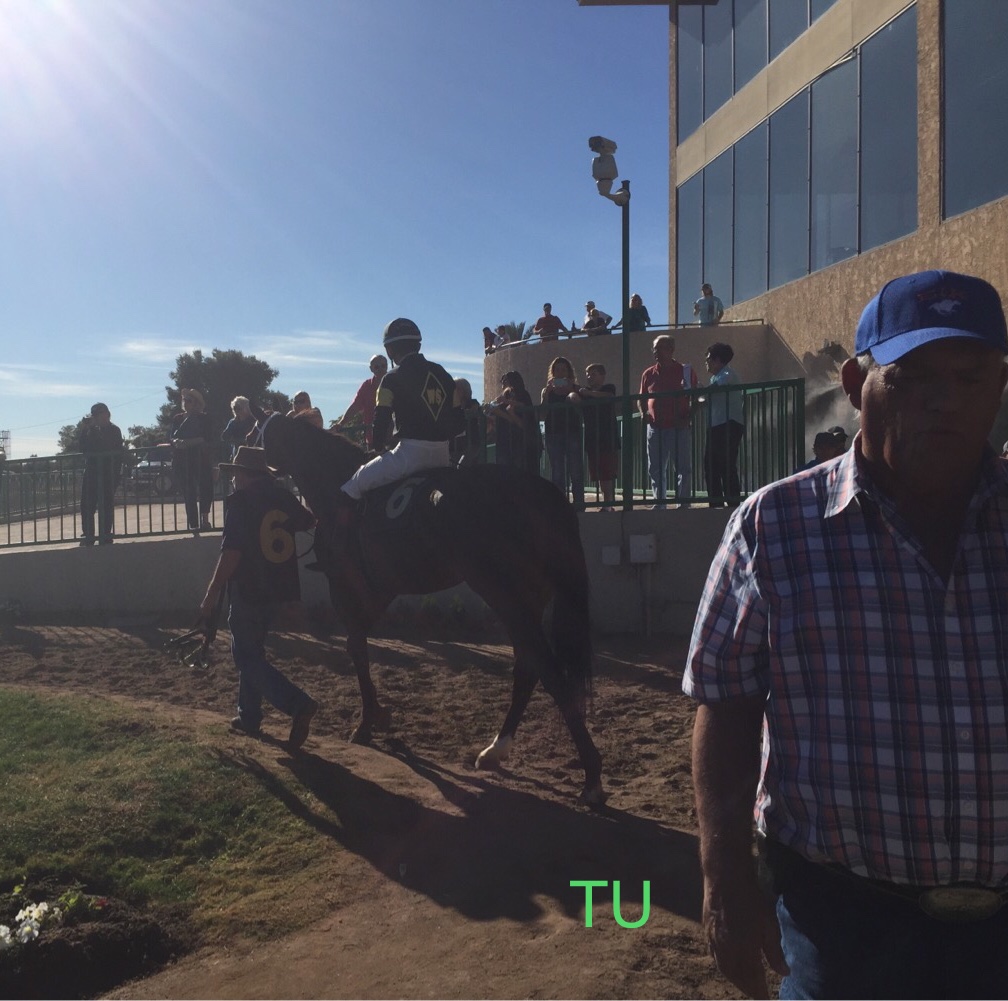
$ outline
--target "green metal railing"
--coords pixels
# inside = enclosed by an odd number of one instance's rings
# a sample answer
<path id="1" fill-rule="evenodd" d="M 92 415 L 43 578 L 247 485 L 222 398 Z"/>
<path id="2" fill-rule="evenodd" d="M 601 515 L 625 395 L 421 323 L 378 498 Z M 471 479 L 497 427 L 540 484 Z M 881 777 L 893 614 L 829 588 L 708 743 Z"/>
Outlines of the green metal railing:
<path id="1" fill-rule="evenodd" d="M 81 494 L 86 464 L 84 454 L 76 453 L 0 462 L 0 547 L 39 545 L 77 541 L 81 536 Z M 119 453 L 93 453 L 87 458 L 97 470 L 109 469 L 113 487 L 113 531 L 116 538 L 189 534 L 182 487 L 174 467 L 170 446 L 161 445 L 148 448 L 126 449 Z M 214 477 L 211 524 L 219 527 L 222 522 L 222 500 L 228 483 Z M 102 507 L 110 481 L 100 472 L 92 478 L 98 507 Z M 230 456 L 230 449 L 222 444 L 219 448 L 211 445 L 212 468 Z"/>
<path id="2" fill-rule="evenodd" d="M 693 504 L 709 503 L 705 477 L 704 458 L 709 438 L 710 420 L 715 397 L 735 393 L 743 396 L 743 435 L 738 458 L 739 475 L 743 497 L 776 480 L 789 475 L 805 461 L 804 379 L 722 387 L 706 387 L 661 394 L 632 395 L 631 399 L 634 415 L 629 426 L 623 426 L 620 397 L 614 399 L 620 449 L 631 449 L 633 481 L 625 484 L 621 467 L 616 474 L 616 501 L 622 507 L 627 499 L 631 507 L 649 506 L 654 503 L 648 467 L 645 424 L 639 412 L 639 402 L 646 408 L 648 399 L 689 399 L 691 407 L 690 455 L 692 470 L 692 490 L 684 498 L 675 498 L 674 471 L 669 467 L 668 504 L 679 500 Z M 586 509 L 604 506 L 598 485 L 587 481 L 588 462 L 584 460 Z M 492 421 L 484 429 L 488 462 L 495 462 Z M 535 411 L 540 420 L 540 430 L 548 410 L 569 410 L 568 404 L 536 405 Z M 543 449 L 538 472 L 546 478 L 550 477 L 549 457 Z M 583 419 L 590 419 L 594 405 L 584 400 L 579 408 Z"/>
<path id="3" fill-rule="evenodd" d="M 743 396 L 744 431 L 738 461 L 742 497 L 789 474 L 805 461 L 804 380 L 790 380 L 728 387 L 713 387 L 655 395 L 655 399 L 689 398 L 692 411 L 690 441 L 693 487 L 688 496 L 676 499 L 674 477 L 671 468 L 667 503 L 708 504 L 704 467 L 712 403 L 718 394 L 737 393 Z M 74 542 L 81 537 L 80 501 L 86 458 L 81 453 L 0 462 L 0 548 Z M 115 455 L 90 457 L 123 464 L 114 492 L 113 529 L 115 537 L 189 535 L 182 488 L 173 466 L 170 445 L 127 450 Z M 646 406 L 649 396 L 632 396 L 634 415 L 627 427 L 621 418 L 621 400 L 613 398 L 620 447 L 631 450 L 632 483 L 625 483 L 621 464 L 615 477 L 617 504 L 644 508 L 654 503 L 648 469 L 645 424 L 638 411 L 639 402 Z M 478 421 L 483 444 L 481 461 L 496 462 L 493 423 L 482 412 Z M 219 528 L 223 521 L 223 500 L 230 481 L 214 476 L 211 524 Z M 605 503 L 597 484 L 587 482 L 588 463 L 583 455 L 586 509 L 597 509 Z M 224 445 L 212 449 L 212 467 L 230 458 L 230 450 Z M 539 473 L 549 479 L 550 461 L 544 448 L 539 461 Z M 581 419 L 591 419 L 593 403 L 581 404 Z M 551 406 L 536 406 L 535 413 L 541 424 Z M 98 491 L 103 490 L 103 478 L 98 477 Z"/>

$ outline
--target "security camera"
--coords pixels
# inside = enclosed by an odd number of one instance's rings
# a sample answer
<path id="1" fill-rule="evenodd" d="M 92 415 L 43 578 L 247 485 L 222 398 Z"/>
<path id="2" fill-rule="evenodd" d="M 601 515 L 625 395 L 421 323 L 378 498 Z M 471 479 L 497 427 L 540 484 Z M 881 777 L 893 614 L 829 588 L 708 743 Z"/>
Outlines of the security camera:
<path id="1" fill-rule="evenodd" d="M 613 141 L 601 136 L 591 136 L 588 141 L 589 148 L 595 153 L 600 154 L 607 154 L 611 155 L 615 153 L 617 149 L 617 144 Z"/>

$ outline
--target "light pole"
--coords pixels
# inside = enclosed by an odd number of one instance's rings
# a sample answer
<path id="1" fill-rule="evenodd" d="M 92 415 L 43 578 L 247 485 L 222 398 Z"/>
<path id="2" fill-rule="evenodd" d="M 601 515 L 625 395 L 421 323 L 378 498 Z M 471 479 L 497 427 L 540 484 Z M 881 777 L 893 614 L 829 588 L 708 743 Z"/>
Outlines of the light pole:
<path id="1" fill-rule="evenodd" d="M 629 329 L 630 267 L 630 189 L 628 180 L 623 180 L 619 190 L 613 194 L 612 185 L 618 174 L 614 154 L 618 144 L 601 136 L 593 136 L 588 139 L 589 147 L 596 155 L 592 163 L 592 172 L 599 194 L 620 206 L 622 215 L 622 319 L 621 323 L 622 343 L 622 432 L 623 442 L 621 468 L 623 510 L 632 510 L 634 464 L 633 460 L 632 409 L 630 391 L 630 333 Z"/>

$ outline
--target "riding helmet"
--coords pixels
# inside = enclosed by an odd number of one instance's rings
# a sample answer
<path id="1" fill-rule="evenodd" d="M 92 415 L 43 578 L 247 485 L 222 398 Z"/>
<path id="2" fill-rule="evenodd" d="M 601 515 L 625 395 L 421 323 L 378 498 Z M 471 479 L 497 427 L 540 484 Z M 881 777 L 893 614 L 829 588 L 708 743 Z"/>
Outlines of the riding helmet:
<path id="1" fill-rule="evenodd" d="M 421 341 L 421 334 L 419 328 L 412 320 L 405 318 L 397 318 L 388 323 L 384 329 L 383 344 L 386 347 L 391 344 L 404 341 Z"/>

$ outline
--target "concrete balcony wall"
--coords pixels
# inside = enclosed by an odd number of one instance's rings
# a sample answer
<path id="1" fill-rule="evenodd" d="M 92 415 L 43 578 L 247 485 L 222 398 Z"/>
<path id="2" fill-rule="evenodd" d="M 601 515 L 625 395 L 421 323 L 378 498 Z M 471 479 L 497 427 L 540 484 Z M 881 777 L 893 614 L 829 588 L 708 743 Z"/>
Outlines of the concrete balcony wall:
<path id="1" fill-rule="evenodd" d="M 771 327 L 762 323 L 736 323 L 711 327 L 689 326 L 667 328 L 655 327 L 630 334 L 630 386 L 632 394 L 639 391 L 641 373 L 653 363 L 652 342 L 659 334 L 668 333 L 676 339 L 676 358 L 693 366 L 702 385 L 707 385 L 705 358 L 709 344 L 719 341 L 730 344 L 736 353 L 732 365 L 744 383 L 763 382 L 805 377 L 805 372 L 800 361 Z M 534 402 L 538 403 L 547 379 L 549 363 L 557 356 L 564 356 L 572 363 L 579 381 L 583 383 L 585 367 L 592 362 L 605 365 L 608 380 L 620 390 L 622 383 L 622 334 L 618 331 L 612 334 L 591 336 L 580 335 L 542 343 L 537 340 L 516 343 L 502 347 L 485 358 L 483 400 L 493 399 L 500 391 L 500 379 L 506 371 L 515 370 L 521 374 Z"/>

